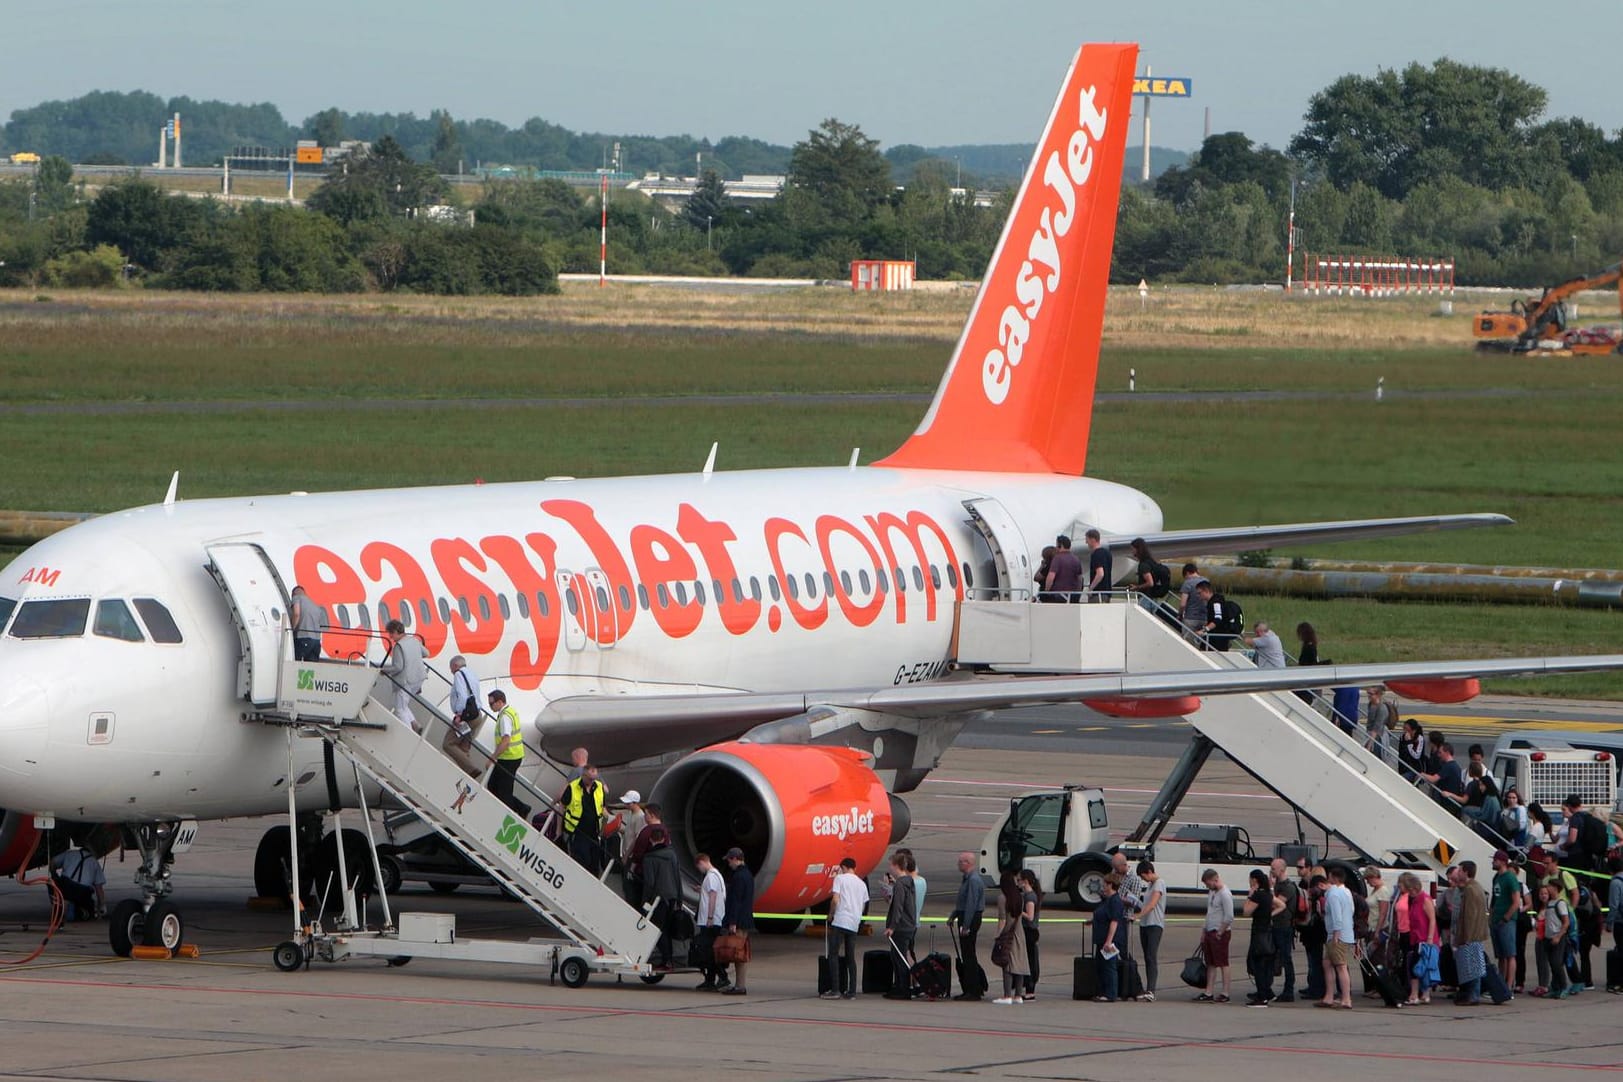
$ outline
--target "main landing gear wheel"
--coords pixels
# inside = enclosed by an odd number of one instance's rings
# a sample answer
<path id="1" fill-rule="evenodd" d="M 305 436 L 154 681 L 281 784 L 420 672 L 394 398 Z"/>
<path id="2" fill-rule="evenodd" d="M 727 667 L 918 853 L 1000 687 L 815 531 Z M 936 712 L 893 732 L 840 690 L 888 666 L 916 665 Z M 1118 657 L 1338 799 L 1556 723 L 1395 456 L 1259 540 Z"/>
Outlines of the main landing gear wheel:
<path id="1" fill-rule="evenodd" d="M 122 957 L 129 957 L 134 946 L 144 942 L 144 928 L 146 920 L 146 912 L 141 903 L 133 899 L 127 899 L 115 904 L 109 918 L 109 938 L 111 947 L 115 954 Z"/>
<path id="2" fill-rule="evenodd" d="M 647 985 L 657 985 L 664 979 L 665 974 L 661 973 L 639 975 L 640 981 Z"/>
<path id="3" fill-rule="evenodd" d="M 1102 868 L 1088 867 L 1079 871 L 1069 887 L 1069 896 L 1072 907 L 1081 911 L 1090 912 L 1103 900 L 1103 884 L 1108 871 Z"/>
<path id="4" fill-rule="evenodd" d="M 342 834 L 344 849 L 345 871 L 357 894 L 374 897 L 377 893 L 374 883 L 372 852 L 363 833 L 357 830 L 345 829 Z M 330 882 L 332 894 L 336 896 L 339 890 L 338 870 L 338 835 L 330 832 L 319 843 L 313 858 L 313 868 L 317 890 L 326 893 Z"/>
<path id="5" fill-rule="evenodd" d="M 585 985 L 589 976 L 589 970 L 584 960 L 579 957 L 572 956 L 563 960 L 559 968 L 559 978 L 567 988 L 576 989 Z"/>
<path id="6" fill-rule="evenodd" d="M 382 874 L 382 889 L 384 894 L 391 896 L 398 894 L 403 884 L 404 874 L 404 866 L 398 857 L 392 855 L 380 854 L 378 863 Z"/>
<path id="7" fill-rule="evenodd" d="M 143 931 L 143 943 L 149 946 L 160 946 L 173 952 L 182 944 L 184 933 L 184 922 L 178 907 L 166 900 L 159 900 L 152 905 L 146 914 Z"/>
<path id="8" fill-rule="evenodd" d="M 281 943 L 273 949 L 273 963 L 280 972 L 294 972 L 306 963 L 306 956 L 304 947 L 295 941 L 289 940 Z"/>
<path id="9" fill-rule="evenodd" d="M 253 868 L 254 883 L 256 894 L 261 897 L 278 899 L 286 906 L 290 906 L 290 829 L 285 825 L 269 828 L 262 837 L 256 849 Z M 303 895 L 308 898 L 312 893 L 314 878 L 312 866 L 314 856 L 301 849 L 300 862 Z"/>

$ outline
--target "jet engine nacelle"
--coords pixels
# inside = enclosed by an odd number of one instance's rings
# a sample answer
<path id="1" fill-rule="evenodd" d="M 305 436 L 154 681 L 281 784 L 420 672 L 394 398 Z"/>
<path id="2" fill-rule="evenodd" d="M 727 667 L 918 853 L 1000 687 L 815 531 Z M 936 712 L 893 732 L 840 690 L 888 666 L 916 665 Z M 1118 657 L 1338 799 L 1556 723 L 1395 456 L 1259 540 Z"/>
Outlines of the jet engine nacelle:
<path id="1" fill-rule="evenodd" d="M 759 744 L 737 741 L 707 747 L 677 762 L 657 781 L 650 799 L 660 805 L 683 868 L 691 868 L 695 854 L 706 852 L 719 867 L 728 848 L 738 846 L 756 877 L 756 912 L 797 912 L 828 898 L 832 873 L 844 857 L 852 857 L 862 875 L 878 866 L 888 846 L 904 837 L 911 823 L 906 804 L 891 795 L 870 767 L 871 757 L 850 748 L 801 745 Z"/>

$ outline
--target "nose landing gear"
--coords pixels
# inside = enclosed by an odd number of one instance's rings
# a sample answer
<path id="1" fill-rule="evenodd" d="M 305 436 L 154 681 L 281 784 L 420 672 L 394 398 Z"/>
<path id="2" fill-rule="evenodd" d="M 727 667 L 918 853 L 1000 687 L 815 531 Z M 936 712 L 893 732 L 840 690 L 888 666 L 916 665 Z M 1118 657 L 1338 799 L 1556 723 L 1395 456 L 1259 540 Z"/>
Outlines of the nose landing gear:
<path id="1" fill-rule="evenodd" d="M 128 958 L 135 946 L 162 947 L 172 952 L 180 947 L 184 939 L 184 920 L 179 909 L 168 897 L 174 888 L 171 880 L 173 855 L 190 847 L 196 831 L 195 821 L 172 820 L 133 826 L 128 830 L 143 859 L 133 878 L 144 896 L 139 900 L 128 899 L 115 905 L 109 919 L 109 942 L 115 954 Z"/>

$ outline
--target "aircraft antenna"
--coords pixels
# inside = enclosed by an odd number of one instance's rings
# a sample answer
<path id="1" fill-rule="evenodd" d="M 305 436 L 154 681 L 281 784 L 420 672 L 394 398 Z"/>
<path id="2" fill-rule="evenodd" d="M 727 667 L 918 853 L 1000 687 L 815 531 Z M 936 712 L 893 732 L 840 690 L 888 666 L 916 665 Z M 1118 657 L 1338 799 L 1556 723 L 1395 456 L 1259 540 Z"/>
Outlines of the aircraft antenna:
<path id="1" fill-rule="evenodd" d="M 163 505 L 167 507 L 173 506 L 175 502 L 178 488 L 179 471 L 177 469 L 173 474 L 163 501 Z"/>
<path id="2" fill-rule="evenodd" d="M 713 472 L 716 460 L 719 442 L 713 442 L 712 446 L 702 471 L 702 475 L 706 478 L 709 478 Z"/>
<path id="3" fill-rule="evenodd" d="M 857 467 L 860 453 L 860 447 L 853 447 L 850 458 L 848 468 L 853 470 Z"/>

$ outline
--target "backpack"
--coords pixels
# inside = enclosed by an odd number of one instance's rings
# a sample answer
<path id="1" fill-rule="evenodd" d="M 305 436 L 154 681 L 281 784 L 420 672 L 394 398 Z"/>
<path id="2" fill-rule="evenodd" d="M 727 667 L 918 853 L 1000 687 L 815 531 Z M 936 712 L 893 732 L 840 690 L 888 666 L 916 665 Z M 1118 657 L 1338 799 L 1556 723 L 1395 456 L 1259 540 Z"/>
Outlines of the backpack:
<path id="1" fill-rule="evenodd" d="M 1231 600 L 1222 594 L 1214 594 L 1209 606 L 1222 617 L 1215 625 L 1215 632 L 1224 635 L 1238 635 L 1243 632 L 1244 624 L 1243 612 L 1239 603 Z"/>
<path id="2" fill-rule="evenodd" d="M 1578 844 L 1580 849 L 1593 860 L 1599 860 L 1605 856 L 1608 846 L 1607 828 L 1597 815 L 1590 812 L 1580 812 L 1574 817 L 1578 830 Z"/>
<path id="3" fill-rule="evenodd" d="M 1298 885 L 1296 893 L 1296 902 L 1293 917 L 1293 923 L 1297 928 L 1307 927 L 1312 923 L 1313 909 L 1308 889 Z"/>
<path id="4" fill-rule="evenodd" d="M 1171 569 L 1163 563 L 1151 559 L 1146 568 L 1152 578 L 1152 585 L 1143 592 L 1152 599 L 1159 599 L 1167 596 L 1171 588 Z"/>

